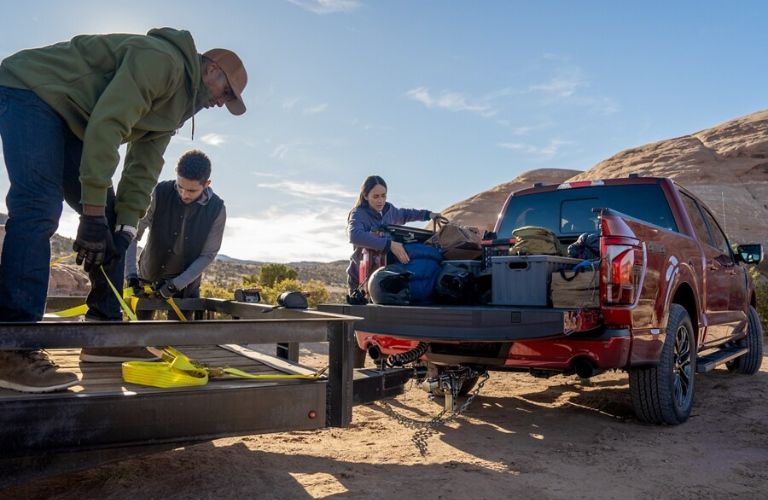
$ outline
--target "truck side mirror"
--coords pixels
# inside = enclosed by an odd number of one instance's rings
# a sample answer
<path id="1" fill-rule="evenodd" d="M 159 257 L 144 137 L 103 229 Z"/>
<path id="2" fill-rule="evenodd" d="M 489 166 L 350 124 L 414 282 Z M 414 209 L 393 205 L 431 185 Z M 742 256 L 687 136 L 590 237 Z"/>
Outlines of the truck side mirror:
<path id="1" fill-rule="evenodd" d="M 762 244 L 744 244 L 736 246 L 736 254 L 738 259 L 747 264 L 758 265 L 763 259 L 763 251 Z"/>

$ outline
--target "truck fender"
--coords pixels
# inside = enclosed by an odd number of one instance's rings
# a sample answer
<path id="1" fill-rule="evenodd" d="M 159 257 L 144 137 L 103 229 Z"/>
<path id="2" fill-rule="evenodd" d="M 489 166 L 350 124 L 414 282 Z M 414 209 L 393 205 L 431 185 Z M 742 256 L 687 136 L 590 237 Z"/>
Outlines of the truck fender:
<path id="1" fill-rule="evenodd" d="M 666 332 L 670 308 L 674 298 L 679 296 L 683 299 L 681 305 L 687 309 L 696 330 L 701 323 L 703 316 L 700 309 L 700 302 L 694 290 L 700 290 L 704 287 L 699 281 L 698 277 L 689 263 L 681 262 L 674 255 L 669 257 L 665 271 L 666 292 L 657 305 L 657 310 L 660 314 L 661 332 Z M 681 289 L 687 290 L 680 294 Z M 697 330 L 696 332 L 697 339 L 699 336 Z"/>

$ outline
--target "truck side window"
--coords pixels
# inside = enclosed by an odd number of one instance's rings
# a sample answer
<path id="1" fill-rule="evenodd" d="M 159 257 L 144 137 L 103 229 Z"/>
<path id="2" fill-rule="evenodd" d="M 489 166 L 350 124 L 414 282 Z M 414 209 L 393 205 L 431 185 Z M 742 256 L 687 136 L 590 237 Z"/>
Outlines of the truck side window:
<path id="1" fill-rule="evenodd" d="M 731 251 L 726 237 L 724 233 L 720 228 L 714 217 L 711 214 L 706 208 L 702 207 L 702 211 L 705 219 L 710 228 L 710 231 L 714 240 L 714 246 L 720 250 L 724 255 L 731 256 Z"/>
<path id="2" fill-rule="evenodd" d="M 713 246 L 715 245 L 710 237 L 708 229 L 700 209 L 698 205 L 694 199 L 682 192 L 680 192 L 681 197 L 692 224 L 696 237 L 701 242 Z"/>

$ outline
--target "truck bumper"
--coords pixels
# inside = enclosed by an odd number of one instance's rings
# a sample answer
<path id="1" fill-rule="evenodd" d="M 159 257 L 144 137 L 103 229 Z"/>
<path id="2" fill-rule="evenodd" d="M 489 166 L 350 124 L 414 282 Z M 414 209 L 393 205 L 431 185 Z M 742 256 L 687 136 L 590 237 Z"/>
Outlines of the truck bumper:
<path id="1" fill-rule="evenodd" d="M 564 371 L 573 368 L 575 359 L 586 358 L 599 370 L 618 369 L 627 368 L 629 361 L 631 338 L 629 330 L 623 329 L 605 329 L 598 332 L 590 332 L 590 336 L 581 336 L 577 334 L 539 340 L 524 340 L 512 342 L 431 342 L 427 357 L 431 361 L 443 364 L 479 364 L 492 367 L 515 369 L 538 369 Z M 410 339 L 387 335 L 375 334 L 359 330 L 355 332 L 358 344 L 362 349 L 375 345 L 384 354 L 390 355 L 407 351 L 413 348 L 421 341 L 430 341 L 426 339 Z"/>
<path id="2" fill-rule="evenodd" d="M 596 368 L 603 370 L 624 368 L 628 365 L 631 345 L 631 335 L 629 329 L 605 329 L 596 334 L 586 335 L 575 334 L 567 337 L 555 339 L 523 341 L 513 343 L 508 353 L 505 363 L 505 367 L 526 368 L 534 368 L 563 370 L 573 366 L 573 362 L 578 358 L 588 358 Z"/>

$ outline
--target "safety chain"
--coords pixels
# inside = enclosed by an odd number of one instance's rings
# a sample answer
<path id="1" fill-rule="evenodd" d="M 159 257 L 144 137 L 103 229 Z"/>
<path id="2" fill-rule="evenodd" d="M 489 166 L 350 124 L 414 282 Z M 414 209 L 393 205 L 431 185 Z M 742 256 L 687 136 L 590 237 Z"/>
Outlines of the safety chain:
<path id="1" fill-rule="evenodd" d="M 445 408 L 428 421 L 422 421 L 410 418 L 400 414 L 394 410 L 390 404 L 385 401 L 380 402 L 386 414 L 390 416 L 403 426 L 415 430 L 411 440 L 419 451 L 422 457 L 428 455 L 428 439 L 434 434 L 439 433 L 438 428 L 455 420 L 466 411 L 480 392 L 489 377 L 489 373 L 485 372 L 480 375 L 481 379 L 477 385 L 471 392 L 464 403 L 455 411 L 449 414 Z"/>

